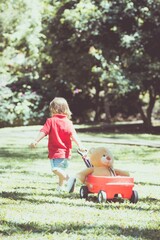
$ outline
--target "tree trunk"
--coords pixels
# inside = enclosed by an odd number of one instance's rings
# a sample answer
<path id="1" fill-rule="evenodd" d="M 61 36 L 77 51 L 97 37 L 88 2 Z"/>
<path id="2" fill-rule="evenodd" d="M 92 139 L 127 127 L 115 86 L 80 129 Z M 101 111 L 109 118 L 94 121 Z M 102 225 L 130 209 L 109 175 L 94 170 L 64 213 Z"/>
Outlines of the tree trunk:
<path id="1" fill-rule="evenodd" d="M 110 108 L 109 100 L 107 94 L 106 95 L 104 98 L 104 105 L 105 119 L 106 123 L 111 123 L 111 119 Z"/>
<path id="2" fill-rule="evenodd" d="M 104 99 L 104 105 L 105 119 L 106 123 L 111 123 L 111 119 L 110 108 L 110 101 L 108 95 L 108 87 L 106 84 L 104 87 L 105 94 Z"/>
<path id="3" fill-rule="evenodd" d="M 150 132 L 152 127 L 151 116 L 149 119 L 145 113 L 145 110 L 144 112 L 141 102 L 138 107 L 140 113 L 142 118 L 143 122 L 144 129 L 148 132 Z"/>
<path id="4" fill-rule="evenodd" d="M 152 128 L 152 123 L 151 116 L 152 118 L 152 113 L 155 103 L 156 99 L 156 95 L 154 90 L 155 89 L 151 88 L 149 90 L 149 101 L 148 106 L 146 110 L 146 113 L 143 109 L 142 104 L 143 103 L 139 102 L 139 107 L 138 105 L 139 111 L 140 113 L 143 121 L 144 129 L 148 132 L 150 132 Z"/>
<path id="5" fill-rule="evenodd" d="M 102 89 L 101 85 L 100 87 L 100 82 L 98 81 L 96 81 L 95 86 L 96 91 L 95 95 L 94 99 L 95 97 L 95 105 L 96 111 L 94 121 L 96 122 L 100 121 L 100 116 L 102 107 L 101 104 L 100 96 L 100 92 Z"/>

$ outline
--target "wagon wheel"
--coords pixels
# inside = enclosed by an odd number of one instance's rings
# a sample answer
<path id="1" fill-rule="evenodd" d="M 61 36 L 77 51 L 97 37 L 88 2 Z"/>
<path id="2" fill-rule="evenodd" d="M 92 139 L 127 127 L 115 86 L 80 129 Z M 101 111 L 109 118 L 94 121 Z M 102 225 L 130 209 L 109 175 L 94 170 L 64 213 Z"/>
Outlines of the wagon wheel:
<path id="1" fill-rule="evenodd" d="M 102 191 L 99 191 L 98 194 L 98 202 L 101 203 L 106 202 L 107 198 L 107 196 L 106 192 Z"/>
<path id="2" fill-rule="evenodd" d="M 80 189 L 80 198 L 84 198 L 87 199 L 88 197 L 88 190 L 87 186 L 82 186 Z"/>
<path id="3" fill-rule="evenodd" d="M 130 202 L 133 203 L 137 203 L 138 201 L 138 195 L 137 191 L 133 190 L 132 193 L 132 197 L 131 195 Z"/>

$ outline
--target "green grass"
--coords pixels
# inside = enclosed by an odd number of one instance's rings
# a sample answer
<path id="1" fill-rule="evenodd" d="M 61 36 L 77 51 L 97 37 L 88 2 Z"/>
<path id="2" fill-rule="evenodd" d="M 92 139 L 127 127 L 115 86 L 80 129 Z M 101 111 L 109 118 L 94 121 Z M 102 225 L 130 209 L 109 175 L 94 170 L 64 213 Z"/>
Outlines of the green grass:
<path id="1" fill-rule="evenodd" d="M 51 240 L 55 239 L 74 240 L 131 240 L 133 239 L 156 240 L 160 239 L 160 171 L 159 165 L 160 159 L 159 152 L 160 148 L 151 148 L 144 146 L 138 146 L 118 145 L 108 144 L 115 158 L 115 167 L 129 170 L 131 175 L 135 180 L 135 188 L 138 192 L 139 196 L 139 200 L 137 204 L 131 204 L 128 200 L 113 202 L 107 202 L 103 204 L 97 203 L 97 196 L 90 195 L 89 200 L 80 199 L 79 194 L 80 184 L 78 181 L 74 193 L 60 195 L 56 192 L 57 182 L 57 178 L 51 174 L 49 161 L 47 158 L 47 139 L 43 139 L 36 150 L 29 150 L 28 145 L 37 133 L 39 126 L 34 127 L 4 128 L 0 130 L 0 234 L 0 239 L 15 240 L 25 239 L 40 240 Z M 105 145 L 102 142 L 94 143 L 94 138 L 115 138 L 132 140 L 136 140 L 140 138 L 146 141 L 150 140 L 155 141 L 160 141 L 160 136 L 142 134 L 144 135 L 92 133 L 88 133 L 79 134 L 84 143 L 87 148 L 95 146 Z M 76 152 L 76 146 L 74 145 L 72 158 L 70 162 L 70 167 L 69 172 L 74 174 L 84 168 L 85 166 L 80 157 Z M 85 138 L 93 138 L 93 143 L 85 143 Z"/>

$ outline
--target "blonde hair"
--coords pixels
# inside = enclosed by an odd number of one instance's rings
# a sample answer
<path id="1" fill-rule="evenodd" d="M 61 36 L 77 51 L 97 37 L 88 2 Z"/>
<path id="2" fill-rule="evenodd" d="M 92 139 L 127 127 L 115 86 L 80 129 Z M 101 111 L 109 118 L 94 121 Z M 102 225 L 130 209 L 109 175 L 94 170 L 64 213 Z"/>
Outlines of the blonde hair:
<path id="1" fill-rule="evenodd" d="M 69 118 L 70 118 L 72 114 L 70 110 L 69 106 L 67 102 L 64 98 L 60 97 L 57 97 L 53 99 L 50 103 L 50 111 L 51 115 L 56 114 L 63 114 L 67 116 Z"/>

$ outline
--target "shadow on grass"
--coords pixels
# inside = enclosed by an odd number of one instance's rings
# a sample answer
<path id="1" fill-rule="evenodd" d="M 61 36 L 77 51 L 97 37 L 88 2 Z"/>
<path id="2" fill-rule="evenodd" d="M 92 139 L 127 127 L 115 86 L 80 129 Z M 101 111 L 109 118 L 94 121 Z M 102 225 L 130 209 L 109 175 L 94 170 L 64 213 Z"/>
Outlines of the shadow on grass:
<path id="1" fill-rule="evenodd" d="M 20 153 L 20 151 L 15 152 L 15 148 L 11 149 L 5 148 L 1 148 L 0 152 L 0 156 L 2 157 L 9 158 L 15 157 L 13 158 L 24 158 L 24 154 L 25 156 L 24 151 L 23 149 Z"/>
<path id="2" fill-rule="evenodd" d="M 12 172 L 13 173 L 18 173 L 27 174 L 31 174 L 31 172 L 29 171 L 24 170 L 23 168 L 19 166 L 15 166 L 15 164 L 11 164 L 13 163 L 5 165 L 0 165 L 0 172 L 1 174 L 5 173 L 3 174 L 7 173 L 8 175 L 10 169 Z"/>
<path id="3" fill-rule="evenodd" d="M 158 186 L 156 187 L 160 186 L 160 184 L 155 183 L 143 182 L 135 182 L 135 184 L 140 185 L 144 185 L 149 186 L 147 185 L 152 186 Z"/>
<path id="4" fill-rule="evenodd" d="M 7 236 L 11 236 L 13 234 L 18 232 L 19 234 L 22 233 L 26 232 L 35 233 L 40 233 L 44 235 L 44 233 L 50 234 L 57 233 L 64 233 L 69 234 L 73 233 L 78 234 L 82 236 L 89 236 L 89 234 L 93 234 L 95 238 L 96 237 L 100 236 L 99 237 L 104 235 L 105 240 L 107 236 L 122 236 L 130 238 L 141 239 L 139 238 L 151 240 L 149 239 L 159 240 L 160 232 L 160 230 L 156 229 L 149 229 L 147 228 L 139 229 L 139 227 L 134 227 L 130 226 L 126 228 L 120 224 L 106 225 L 108 224 L 89 224 L 77 222 L 69 222 L 67 223 L 59 222 L 52 224 L 40 224 L 33 222 L 24 223 L 20 223 L 9 221 L 3 220 L 0 222 L 2 227 L 1 228 L 0 233 Z M 4 229 L 3 231 L 3 227 L 4 225 Z"/>
<path id="5" fill-rule="evenodd" d="M 14 192 L 8 192 L 2 191 L 2 193 L 0 194 L 2 198 L 6 198 L 16 200 L 25 200 L 25 196 L 30 196 L 34 194 L 30 193 L 26 193 Z"/>
<path id="6" fill-rule="evenodd" d="M 133 204 L 128 201 L 130 200 L 126 200 L 121 198 L 116 198 L 112 200 L 108 201 L 104 204 L 102 204 L 98 203 L 98 201 L 97 196 L 93 195 L 89 195 L 88 199 L 87 200 L 83 199 L 82 202 L 76 202 L 77 199 L 80 199 L 79 194 L 75 193 L 69 194 L 70 193 L 61 194 L 61 195 L 53 191 L 53 195 L 52 197 L 52 193 L 40 193 L 35 195 L 35 193 L 29 193 L 11 192 L 7 192 L 3 191 L 1 194 L 1 198 L 6 198 L 17 201 L 23 201 L 32 203 L 37 204 L 49 204 L 60 205 L 58 204 L 71 206 L 73 205 L 79 207 L 83 206 L 84 207 L 88 208 L 88 207 L 92 208 L 96 208 L 100 210 L 103 210 L 107 208 L 115 209 L 119 209 L 123 208 L 128 209 L 133 209 L 141 211 L 146 211 L 150 210 L 155 212 L 159 212 L 158 204 L 159 200 L 154 198 L 144 198 L 139 200 L 137 204 Z M 154 205 L 150 207 L 148 207 L 152 202 L 152 205 L 154 201 Z M 90 202 L 94 203 L 94 205 L 88 205 L 89 203 Z M 120 203 L 119 205 L 115 204 L 114 206 L 114 203 Z M 148 204 L 147 208 L 144 204 Z M 59 198 L 59 200 L 56 199 Z M 41 199 L 36 199 L 39 198 Z"/>
<path id="7" fill-rule="evenodd" d="M 71 203 L 70 202 L 66 202 L 65 199 L 68 200 L 73 200 L 78 198 L 77 194 L 73 193 L 74 194 L 65 193 L 60 195 L 60 194 L 53 191 L 56 189 L 50 189 L 51 193 L 40 193 L 35 195 L 35 193 L 29 193 L 13 192 L 9 192 L 3 191 L 0 195 L 3 198 L 14 199 L 12 200 L 19 201 L 25 201 L 27 202 L 40 204 L 47 203 L 52 204 L 50 203 L 58 204 L 71 205 Z M 57 202 L 57 196 L 60 200 L 58 201 Z M 39 199 L 35 199 L 35 198 L 39 197 L 41 198 Z M 76 206 L 80 206 L 83 204 L 79 204 Z M 51 199 L 49 200 L 48 201 L 48 196 Z M 41 197 L 44 197 L 43 200 Z M 54 199 L 55 197 L 56 199 Z M 74 205 L 76 205 L 75 203 Z M 30 198 L 31 197 L 33 198 Z"/>
<path id="8" fill-rule="evenodd" d="M 149 203 L 149 202 L 153 204 L 153 201 L 155 205 L 156 203 L 158 206 L 158 202 L 160 206 L 160 201 L 158 199 L 151 197 L 146 197 L 144 198 L 143 198 L 140 200 L 144 203 Z"/>
<path id="9" fill-rule="evenodd" d="M 159 134 L 160 132 L 160 126 L 155 126 L 150 129 L 145 129 L 143 124 L 141 123 L 129 123 L 111 124 L 107 124 L 103 123 L 101 124 L 95 125 L 91 124 L 87 126 L 89 127 L 80 128 L 76 131 L 81 132 L 85 132 L 102 133 L 130 133 L 134 134 L 141 133 L 146 133 Z"/>
<path id="10" fill-rule="evenodd" d="M 32 160 L 39 157 L 42 158 L 44 156 L 46 159 L 47 153 L 46 149 L 41 149 L 41 152 L 39 148 L 38 151 L 32 151 L 31 149 L 27 148 L 14 148 L 16 147 L 11 148 L 5 147 L 0 149 L 0 157 L 3 158 L 19 159 L 17 160 L 22 159 L 24 162 L 26 158 L 27 162 L 30 158 Z"/>

